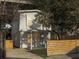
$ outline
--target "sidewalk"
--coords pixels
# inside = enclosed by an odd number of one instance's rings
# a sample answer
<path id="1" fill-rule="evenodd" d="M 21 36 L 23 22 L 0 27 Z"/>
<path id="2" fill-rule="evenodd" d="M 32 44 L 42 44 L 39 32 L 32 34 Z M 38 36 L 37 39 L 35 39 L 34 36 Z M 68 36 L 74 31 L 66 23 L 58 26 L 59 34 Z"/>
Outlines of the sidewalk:
<path id="1" fill-rule="evenodd" d="M 70 55 L 55 55 L 47 57 L 46 59 L 79 59 L 79 54 L 74 54 Z"/>
<path id="2" fill-rule="evenodd" d="M 30 53 L 32 52 L 28 52 L 28 50 L 24 49 L 7 49 L 6 52 L 6 59 L 79 59 L 79 54 L 66 55 L 56 55 L 50 56 L 46 58 L 43 58 L 35 54 Z"/>
<path id="3" fill-rule="evenodd" d="M 72 59 L 66 55 L 55 55 L 53 56 L 48 57 L 45 59 Z"/>
<path id="4" fill-rule="evenodd" d="M 33 54 L 29 52 L 25 49 L 7 49 L 6 52 L 6 59 L 45 59 L 37 55 Z"/>

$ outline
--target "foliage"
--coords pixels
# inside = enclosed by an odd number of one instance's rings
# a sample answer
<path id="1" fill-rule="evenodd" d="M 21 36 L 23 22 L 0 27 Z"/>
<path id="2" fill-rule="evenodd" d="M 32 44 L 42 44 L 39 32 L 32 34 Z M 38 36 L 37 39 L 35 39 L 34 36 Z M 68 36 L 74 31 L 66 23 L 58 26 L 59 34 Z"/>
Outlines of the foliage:
<path id="1" fill-rule="evenodd" d="M 19 2 L 18 4 L 10 3 L 9 3 L 4 0 L 4 2 L 1 2 L 0 5 L 0 30 L 3 30 L 3 28 L 5 24 L 10 22 L 12 20 L 10 19 L 15 19 L 17 16 L 18 12 L 17 12 L 19 8 Z"/>
<path id="2" fill-rule="evenodd" d="M 71 31 L 72 33 L 74 26 L 76 30 L 78 27 L 77 25 L 79 25 L 78 23 L 79 21 L 79 12 L 78 8 L 79 10 L 78 4 L 78 0 L 33 0 L 32 3 L 33 1 L 34 5 L 36 5 L 41 12 L 38 13 L 38 15 L 36 15 L 36 21 L 41 24 L 43 24 L 43 26 L 48 27 L 50 27 L 51 25 L 52 30 L 53 32 L 53 30 L 61 35 L 66 32 Z"/>

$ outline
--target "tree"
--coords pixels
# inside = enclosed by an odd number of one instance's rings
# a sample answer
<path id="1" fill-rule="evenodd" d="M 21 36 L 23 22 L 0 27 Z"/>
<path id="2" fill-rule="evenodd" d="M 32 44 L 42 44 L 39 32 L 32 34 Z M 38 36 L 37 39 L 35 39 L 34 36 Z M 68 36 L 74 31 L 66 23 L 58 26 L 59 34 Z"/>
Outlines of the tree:
<path id="1" fill-rule="evenodd" d="M 20 7 L 19 8 L 20 3 L 14 4 L 16 3 L 9 3 L 5 1 L 7 0 L 4 0 L 4 1 L 0 3 L 0 31 L 3 30 L 3 26 L 4 27 L 6 23 L 11 23 L 11 19 L 13 19 L 17 18 L 18 14 L 18 10 Z M 19 0 L 18 2 L 20 2 Z"/>
<path id="2" fill-rule="evenodd" d="M 77 25 L 79 25 L 78 21 L 79 23 L 79 12 L 78 8 L 79 10 L 78 4 L 78 0 L 33 0 L 33 2 L 32 0 L 33 4 L 37 6 L 37 7 L 41 12 L 38 13 L 38 15 L 36 15 L 36 19 L 35 20 L 39 23 L 44 25 L 42 26 L 49 27 L 51 26 L 52 30 L 51 31 L 56 33 L 60 40 L 62 38 L 64 33 L 69 32 L 73 32 L 73 30 L 74 26 L 76 30 L 78 27 Z"/>

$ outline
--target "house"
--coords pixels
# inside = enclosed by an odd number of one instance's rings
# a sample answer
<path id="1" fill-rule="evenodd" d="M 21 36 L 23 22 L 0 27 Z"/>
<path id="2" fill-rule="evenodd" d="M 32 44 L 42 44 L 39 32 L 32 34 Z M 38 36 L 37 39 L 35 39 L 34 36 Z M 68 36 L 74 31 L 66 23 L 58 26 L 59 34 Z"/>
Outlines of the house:
<path id="1" fill-rule="evenodd" d="M 47 37 L 48 32 L 47 32 L 45 27 L 43 26 L 42 25 L 42 24 L 37 23 L 35 20 L 36 17 L 35 17 L 38 13 L 39 12 L 41 11 L 39 10 L 19 10 L 18 13 L 19 11 L 20 18 L 19 25 L 20 39 L 20 48 L 29 48 L 30 46 L 31 50 L 33 48 L 44 48 L 45 46 L 45 44 Z M 50 29 L 49 28 L 49 30 L 50 30 Z"/>

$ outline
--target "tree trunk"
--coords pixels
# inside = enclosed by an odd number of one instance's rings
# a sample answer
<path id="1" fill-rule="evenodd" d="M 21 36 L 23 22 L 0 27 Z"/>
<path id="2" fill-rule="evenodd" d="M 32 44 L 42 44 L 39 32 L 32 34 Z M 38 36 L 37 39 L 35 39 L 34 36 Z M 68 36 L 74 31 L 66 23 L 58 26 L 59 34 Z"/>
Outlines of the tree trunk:
<path id="1" fill-rule="evenodd" d="M 51 35 L 52 37 L 52 32 L 54 32 L 57 36 L 58 40 L 60 40 L 61 39 L 59 33 L 54 30 L 52 30 Z"/>

